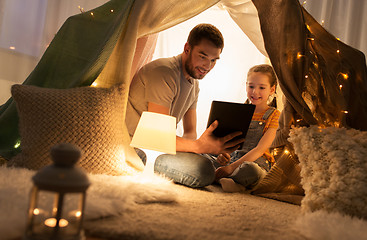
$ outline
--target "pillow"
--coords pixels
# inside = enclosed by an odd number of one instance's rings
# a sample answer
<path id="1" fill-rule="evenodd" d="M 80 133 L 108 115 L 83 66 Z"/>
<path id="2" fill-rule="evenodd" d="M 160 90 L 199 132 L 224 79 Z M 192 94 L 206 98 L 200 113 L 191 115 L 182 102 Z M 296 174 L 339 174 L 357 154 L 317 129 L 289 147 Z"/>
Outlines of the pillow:
<path id="1" fill-rule="evenodd" d="M 294 146 L 295 152 L 299 159 L 301 168 L 300 174 L 302 178 L 301 182 L 305 191 L 305 196 L 301 205 L 304 211 L 313 212 L 319 210 L 325 210 L 328 212 L 337 212 L 344 214 L 361 218 L 367 219 L 367 139 L 367 133 L 353 129 L 337 128 L 332 127 L 326 128 L 319 128 L 314 126 L 307 128 L 295 128 L 291 130 L 289 140 Z"/>
<path id="2" fill-rule="evenodd" d="M 37 170 L 51 163 L 50 150 L 53 145 L 61 143 L 73 143 L 82 150 L 82 156 L 79 162 L 80 167 L 84 168 L 87 172 L 97 174 L 122 175 L 130 173 L 136 169 L 141 169 L 143 165 L 137 161 L 138 156 L 130 158 L 128 165 L 126 157 L 133 149 L 128 146 L 130 139 L 124 123 L 125 105 L 124 94 L 126 90 L 122 84 L 107 88 L 82 87 L 69 89 L 52 89 L 23 85 L 14 85 L 11 90 L 13 98 L 16 102 L 19 118 L 19 129 L 21 140 L 21 152 L 9 161 L 9 165 Z"/>

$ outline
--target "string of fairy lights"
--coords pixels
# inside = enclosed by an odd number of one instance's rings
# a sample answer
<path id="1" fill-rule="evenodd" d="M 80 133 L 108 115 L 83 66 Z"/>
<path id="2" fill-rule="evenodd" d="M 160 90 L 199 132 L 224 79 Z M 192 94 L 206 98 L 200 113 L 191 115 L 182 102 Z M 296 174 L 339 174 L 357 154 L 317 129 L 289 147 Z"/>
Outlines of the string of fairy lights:
<path id="1" fill-rule="evenodd" d="M 85 12 L 83 7 L 79 6 L 78 5 L 78 8 L 82 14 L 83 13 Z M 98 85 L 97 81 L 95 81 L 90 85 L 93 87 L 97 87 Z M 93 17 L 94 16 L 94 12 L 90 12 L 90 15 Z M 113 13 L 114 13 L 114 9 L 110 9 L 110 12 Z"/>
<path id="2" fill-rule="evenodd" d="M 83 13 L 85 12 L 83 7 L 79 6 L 78 5 L 78 8 L 82 14 Z M 110 12 L 113 13 L 114 11 L 114 9 L 110 9 Z M 92 12 L 89 13 L 91 14 L 89 15 L 94 16 L 94 13 Z"/>
<path id="3" fill-rule="evenodd" d="M 345 83 L 348 79 L 350 75 L 346 72 L 341 71 L 343 68 L 341 58 L 341 54 L 340 45 L 339 43 L 340 39 L 336 37 L 335 40 L 336 45 L 335 46 L 336 56 L 339 61 L 340 65 L 340 71 L 336 76 L 336 81 L 335 81 L 338 86 L 341 96 L 343 96 L 343 88 Z M 338 120 L 333 122 L 331 121 L 327 121 L 326 119 L 322 119 L 324 124 L 320 124 L 320 125 L 329 126 L 333 126 L 337 127 L 341 126 L 341 123 L 345 117 L 345 114 L 348 114 L 348 110 L 344 109 L 340 111 L 342 115 L 339 115 L 339 119 L 336 119 Z M 316 42 L 315 36 L 311 33 L 313 32 L 311 28 L 307 23 L 306 26 L 309 35 L 307 38 L 308 43 L 307 46 L 310 46 L 311 49 L 313 49 L 313 44 L 315 40 Z M 312 61 L 313 67 L 318 70 L 319 66 L 317 62 L 318 58 L 318 55 L 311 51 L 313 50 L 308 50 L 306 51 L 310 51 L 310 53 L 316 61 Z M 297 55 L 296 59 L 300 59 L 308 57 L 304 53 L 298 52 Z M 307 71 L 303 77 L 307 80 L 310 76 L 308 72 Z M 325 19 L 324 21 L 323 19 L 319 22 L 322 27 L 324 27 L 325 23 Z M 307 1 L 303 1 L 302 6 L 305 6 L 307 3 Z M 295 120 L 297 121 L 295 122 L 300 122 L 303 120 L 300 118 Z M 320 122 L 321 119 L 320 119 L 315 118 Z M 321 77 L 322 77 L 320 73 L 319 75 Z M 304 70 L 308 71 L 308 69 Z"/>
<path id="4" fill-rule="evenodd" d="M 349 76 L 348 77 L 348 73 L 346 73 L 340 72 L 337 76 L 337 81 L 339 89 L 342 93 L 343 89 L 343 85 L 345 80 L 347 80 Z M 340 60 L 340 55 L 341 53 L 339 47 L 338 47 L 340 39 L 336 37 L 337 51 L 336 49 L 337 56 Z M 341 121 L 341 118 L 344 118 L 340 117 L 339 121 L 334 123 L 328 122 L 324 122 L 327 127 L 328 125 L 339 126 Z M 302 59 L 300 58 L 305 57 L 305 55 L 299 52 L 298 54 L 297 52 L 297 59 Z M 79 6 L 78 5 L 79 12 L 83 13 L 85 12 L 83 7 Z M 324 18 L 320 21 L 320 25 L 324 27 L 325 23 L 325 22 Z M 307 40 L 312 41 L 310 42 L 315 41 L 315 39 L 312 35 L 312 37 L 308 37 Z M 312 33 L 312 31 L 309 25 L 305 25 L 310 33 Z M 91 86 L 96 87 L 97 85 L 97 81 L 93 82 Z M 318 64 L 316 62 L 312 62 L 316 68 L 318 68 Z M 346 110 L 342 110 L 341 113 L 346 114 L 349 112 Z M 306 74 L 305 74 L 304 78 L 308 79 L 310 75 Z M 302 6 L 306 5 L 308 1 L 303 1 Z M 296 122 L 300 122 L 303 120 L 301 119 L 296 119 Z M 92 16 L 94 16 L 94 12 L 92 12 L 88 13 Z M 115 11 L 111 8 L 110 12 L 112 13 Z M 339 79 L 340 75 L 344 81 L 343 81 Z"/>
<path id="5" fill-rule="evenodd" d="M 289 159 L 298 162 L 298 159 L 291 144 L 286 144 L 286 145 L 273 148 L 271 151 L 272 155 L 274 156 L 277 162 L 282 161 L 289 161 Z M 308 55 L 312 55 L 315 59 L 315 61 L 312 61 L 312 65 L 315 69 L 319 69 L 319 65 L 317 61 L 317 54 L 306 47 L 305 51 L 310 53 L 306 56 L 306 54 L 301 52 L 297 52 L 296 59 L 299 60 L 307 60 L 309 56 Z M 336 75 L 336 83 L 338 86 L 341 95 L 343 95 L 343 89 L 345 81 L 347 81 L 350 75 L 346 72 L 341 71 Z M 308 31 L 307 42 L 309 47 L 313 50 L 313 45 L 315 41 L 318 41 L 312 33 L 313 32 L 310 26 L 306 24 L 305 28 L 306 27 Z M 339 47 L 340 45 L 339 43 L 340 39 L 336 37 L 335 40 L 336 45 L 335 46 L 335 52 L 338 60 L 340 64 L 340 70 L 344 69 L 343 68 L 341 58 L 341 51 Z M 323 127 L 319 120 L 318 118 L 320 131 L 324 127 L 331 126 L 339 127 L 341 122 L 341 117 L 338 122 L 330 123 L 332 122 L 326 122 Z M 301 114 L 296 113 L 295 118 L 295 125 L 300 125 L 304 124 Z M 310 80 L 309 72 L 305 72 L 304 76 L 305 80 Z M 322 20 L 318 23 L 323 27 L 325 27 L 325 20 Z M 342 115 L 348 114 L 348 110 L 341 110 Z M 308 2 L 303 0 L 302 7 Z M 316 72 L 321 76 L 320 71 Z M 304 71 L 308 71 L 307 67 Z"/>

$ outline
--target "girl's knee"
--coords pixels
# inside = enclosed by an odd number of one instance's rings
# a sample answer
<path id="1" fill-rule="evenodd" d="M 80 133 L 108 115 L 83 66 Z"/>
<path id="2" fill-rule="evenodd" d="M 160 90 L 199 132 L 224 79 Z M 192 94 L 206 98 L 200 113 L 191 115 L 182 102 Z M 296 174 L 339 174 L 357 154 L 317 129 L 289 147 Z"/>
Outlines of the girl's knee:
<path id="1" fill-rule="evenodd" d="M 255 163 L 251 162 L 246 162 L 242 164 L 241 164 L 238 169 L 236 173 L 232 177 L 233 180 L 237 182 L 246 187 L 250 187 L 258 182 L 266 173 L 262 168 Z"/>

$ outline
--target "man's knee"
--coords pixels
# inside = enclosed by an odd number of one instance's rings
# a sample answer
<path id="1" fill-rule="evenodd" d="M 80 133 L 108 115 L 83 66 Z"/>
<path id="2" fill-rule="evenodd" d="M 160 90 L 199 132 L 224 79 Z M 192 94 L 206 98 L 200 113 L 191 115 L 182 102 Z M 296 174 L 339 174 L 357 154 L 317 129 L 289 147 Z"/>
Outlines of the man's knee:
<path id="1" fill-rule="evenodd" d="M 190 187 L 203 187 L 209 185 L 214 181 L 215 173 L 215 169 L 213 165 L 210 160 L 198 154 L 178 152 L 176 155 L 165 154 L 158 157 L 155 164 L 155 170 L 157 173 L 162 174 L 176 182 Z"/>

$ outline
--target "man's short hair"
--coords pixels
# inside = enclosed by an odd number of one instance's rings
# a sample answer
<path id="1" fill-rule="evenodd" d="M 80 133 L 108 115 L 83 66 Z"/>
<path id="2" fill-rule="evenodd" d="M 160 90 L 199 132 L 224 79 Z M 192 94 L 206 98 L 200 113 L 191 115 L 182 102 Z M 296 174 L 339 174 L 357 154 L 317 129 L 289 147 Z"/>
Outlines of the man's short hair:
<path id="1" fill-rule="evenodd" d="M 189 35 L 187 41 L 192 47 L 199 45 L 202 39 L 206 39 L 210 41 L 218 48 L 223 49 L 224 45 L 224 42 L 223 37 L 221 33 L 214 25 L 208 24 L 198 24 L 191 30 Z"/>

